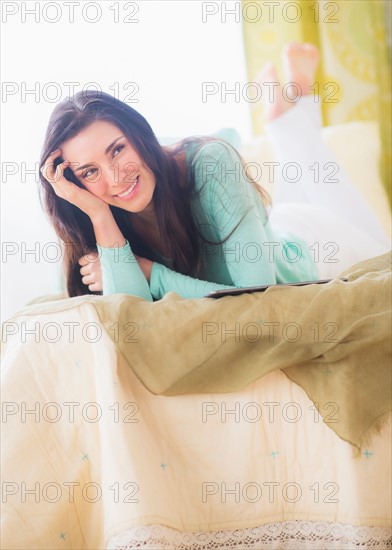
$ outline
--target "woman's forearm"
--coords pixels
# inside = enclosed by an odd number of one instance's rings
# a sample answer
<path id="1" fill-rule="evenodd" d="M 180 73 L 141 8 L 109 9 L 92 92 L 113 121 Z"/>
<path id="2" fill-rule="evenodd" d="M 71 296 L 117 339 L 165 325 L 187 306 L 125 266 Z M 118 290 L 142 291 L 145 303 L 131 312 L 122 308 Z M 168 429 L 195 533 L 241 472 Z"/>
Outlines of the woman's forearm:
<path id="1" fill-rule="evenodd" d="M 129 244 L 122 234 L 111 212 L 111 211 L 98 214 L 91 219 L 96 238 L 102 273 L 102 287 L 103 295 L 107 295 L 119 293 L 137 296 L 152 302 L 153 300 L 146 277 L 131 249 Z M 113 249 L 116 249 L 113 254 Z"/>
<path id="2" fill-rule="evenodd" d="M 91 220 L 95 234 L 97 244 L 105 248 L 122 247 L 126 244 L 126 240 L 120 230 L 110 209 L 105 213 L 101 213 L 91 218 Z"/>

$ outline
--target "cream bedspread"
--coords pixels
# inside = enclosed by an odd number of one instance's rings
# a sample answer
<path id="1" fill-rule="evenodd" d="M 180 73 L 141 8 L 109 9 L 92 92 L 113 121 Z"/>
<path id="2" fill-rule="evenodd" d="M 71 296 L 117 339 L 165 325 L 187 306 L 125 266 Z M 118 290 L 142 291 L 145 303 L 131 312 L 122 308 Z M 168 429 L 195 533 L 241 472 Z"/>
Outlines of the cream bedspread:
<path id="1" fill-rule="evenodd" d="M 351 282 L 299 288 L 271 289 L 265 293 L 218 300 L 183 300 L 173 293 L 153 305 L 131 296 L 88 296 L 28 306 L 3 324 L 2 447 L 2 548 L 91 549 L 105 548 L 110 537 L 125 529 L 140 525 L 158 524 L 184 531 L 239 529 L 272 522 L 300 519 L 384 527 L 390 526 L 391 504 L 390 383 L 390 257 L 386 254 L 353 267 L 347 275 Z"/>

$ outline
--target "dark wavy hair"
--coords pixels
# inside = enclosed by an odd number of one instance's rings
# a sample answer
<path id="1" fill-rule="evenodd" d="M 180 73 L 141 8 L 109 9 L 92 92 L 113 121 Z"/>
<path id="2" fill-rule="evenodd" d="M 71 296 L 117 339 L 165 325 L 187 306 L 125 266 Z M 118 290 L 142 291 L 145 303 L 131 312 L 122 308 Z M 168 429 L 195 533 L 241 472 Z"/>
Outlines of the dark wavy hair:
<path id="1" fill-rule="evenodd" d="M 92 223 L 87 215 L 77 207 L 56 195 L 51 185 L 40 171 L 51 152 L 61 147 L 64 142 L 70 139 L 97 120 L 109 121 L 120 129 L 130 142 L 141 158 L 154 174 L 157 181 L 152 199 L 161 236 L 171 249 L 172 267 L 175 271 L 195 277 L 200 277 L 203 271 L 202 241 L 212 244 L 222 244 L 230 235 L 219 243 L 211 243 L 202 237 L 194 220 L 191 209 L 191 201 L 195 194 L 193 169 L 189 170 L 190 178 L 181 173 L 176 158 L 190 143 L 199 142 L 200 146 L 215 139 L 210 137 L 196 136 L 184 139 L 172 148 L 162 147 L 149 124 L 143 116 L 130 106 L 105 93 L 92 90 L 86 90 L 62 101 L 55 108 L 50 118 L 41 154 L 39 169 L 41 205 L 48 216 L 63 246 L 63 257 L 67 290 L 69 297 L 98 293 L 92 291 L 83 283 L 78 260 L 88 252 L 97 251 L 96 241 Z M 118 226 L 134 253 L 153 260 L 153 253 L 150 247 L 134 229 L 132 223 L 132 213 L 113 205 L 109 205 Z M 252 182 L 266 206 L 271 202 L 268 194 L 247 174 L 248 180 Z M 64 177 L 81 188 L 86 189 L 69 167 L 64 170 Z M 55 167 L 64 160 L 60 156 L 55 163 Z M 244 160 L 239 156 L 244 167 Z"/>

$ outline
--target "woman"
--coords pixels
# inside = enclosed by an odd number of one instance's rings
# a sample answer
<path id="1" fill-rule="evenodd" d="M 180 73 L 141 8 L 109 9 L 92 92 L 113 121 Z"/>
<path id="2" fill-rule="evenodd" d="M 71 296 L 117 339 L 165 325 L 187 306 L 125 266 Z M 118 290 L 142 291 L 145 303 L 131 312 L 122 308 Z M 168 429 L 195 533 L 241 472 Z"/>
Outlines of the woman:
<path id="1" fill-rule="evenodd" d="M 92 91 L 82 92 L 58 105 L 50 119 L 40 164 L 44 206 L 59 237 L 66 245 L 65 263 L 69 296 L 98 292 L 132 294 L 150 301 L 162 298 L 167 291 L 174 291 L 186 298 L 202 297 L 217 289 L 318 279 L 341 271 L 356 261 L 387 251 L 390 245 L 370 210 L 349 182 L 340 177 L 338 190 L 324 186 L 316 186 L 305 176 L 293 185 L 285 181 L 278 183 L 278 201 L 283 204 L 272 210 L 269 220 L 267 213 L 270 203 L 267 193 L 250 178 L 239 155 L 228 143 L 210 138 L 188 138 L 172 148 L 161 147 L 147 121 L 132 108 L 108 95 Z M 266 107 L 267 129 L 276 147 L 281 166 L 289 159 L 306 166 L 306 151 L 311 163 L 331 157 L 322 144 L 313 111 L 318 104 L 309 102 L 317 61 L 317 51 L 310 45 L 290 45 L 283 54 L 290 79 L 302 88 L 305 95 L 299 106 L 285 101 L 277 94 Z M 318 245 L 335 243 L 333 271 L 314 253 L 315 237 Z M 263 81 L 278 81 L 273 67 L 267 67 Z M 292 134 L 298 124 L 305 128 L 300 137 Z M 338 259 L 343 246 L 349 252 L 344 261 Z M 338 218 L 324 208 L 340 209 Z M 313 203 L 304 206 L 292 203 Z"/>

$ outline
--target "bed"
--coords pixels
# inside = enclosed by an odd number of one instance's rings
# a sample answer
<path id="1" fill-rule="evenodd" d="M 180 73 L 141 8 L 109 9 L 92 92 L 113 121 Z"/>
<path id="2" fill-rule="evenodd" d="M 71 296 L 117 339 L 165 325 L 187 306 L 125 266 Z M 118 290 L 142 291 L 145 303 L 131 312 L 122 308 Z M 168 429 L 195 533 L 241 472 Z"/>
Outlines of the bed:
<path id="1" fill-rule="evenodd" d="M 354 265 L 340 274 L 348 278 L 348 284 L 336 279 L 325 285 L 271 289 L 266 292 L 219 299 L 185 300 L 173 292 L 151 304 L 132 296 L 42 297 L 5 320 L 2 329 L 2 548 L 7 549 L 208 549 L 312 549 L 391 548 L 391 316 L 391 256 L 387 254 Z"/>

